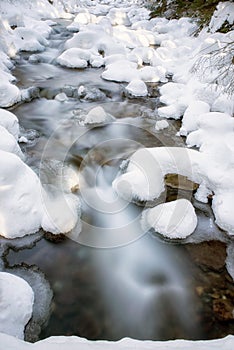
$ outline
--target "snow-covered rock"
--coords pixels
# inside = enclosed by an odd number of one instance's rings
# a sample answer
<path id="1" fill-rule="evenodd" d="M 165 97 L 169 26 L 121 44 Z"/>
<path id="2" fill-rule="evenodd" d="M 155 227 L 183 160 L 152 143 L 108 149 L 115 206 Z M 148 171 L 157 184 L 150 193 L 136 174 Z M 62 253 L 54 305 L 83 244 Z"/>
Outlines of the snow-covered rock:
<path id="1" fill-rule="evenodd" d="M 16 155 L 22 159 L 24 159 L 24 156 L 14 136 L 7 131 L 7 129 L 6 129 L 0 125 L 0 150 L 16 154 Z"/>
<path id="2" fill-rule="evenodd" d="M 129 62 L 126 58 L 126 60 L 118 60 L 114 62 L 107 65 L 106 64 L 106 69 L 101 75 L 103 79 L 119 82 L 128 82 L 128 83 L 135 79 L 139 79 L 139 74 L 137 70 L 137 64 L 133 62 Z"/>
<path id="3" fill-rule="evenodd" d="M 9 107 L 20 101 L 21 97 L 20 95 L 20 91 L 17 86 L 14 85 L 7 81 L 2 81 L 0 87 L 0 107 Z"/>
<path id="4" fill-rule="evenodd" d="M 98 106 L 93 108 L 86 114 L 81 114 L 79 117 L 79 121 L 81 125 L 102 124 L 109 123 L 109 122 L 113 122 L 115 119 L 112 115 L 106 112 L 101 106 Z"/>
<path id="5" fill-rule="evenodd" d="M 79 202 L 77 198 L 72 195 L 57 192 L 51 193 L 43 188 L 37 175 L 18 157 L 14 154 L 0 150 L 0 185 L 2 189 L 0 192 L 0 209 L 1 213 L 0 222 L 0 234 L 7 238 L 21 237 L 27 234 L 31 234 L 37 231 L 42 227 L 47 231 L 54 233 L 67 233 L 76 225 L 79 213 Z"/>
<path id="6" fill-rule="evenodd" d="M 26 325 L 32 316 L 32 312 L 34 300 L 34 294 L 32 289 L 26 281 L 21 278 L 9 273 L 4 272 L 0 272 L 0 332 L 13 336 L 17 338 L 24 339 L 24 329 Z M 9 345 L 5 345 L 4 348 L 7 349 Z M 3 344 L 1 340 L 1 347 Z"/>
<path id="7" fill-rule="evenodd" d="M 131 96 L 138 97 L 142 97 L 147 96 L 148 92 L 146 84 L 141 80 L 139 79 L 134 79 L 126 86 L 126 90 Z"/>
<path id="8" fill-rule="evenodd" d="M 169 123 L 165 120 L 158 120 L 155 125 L 155 130 L 158 131 L 165 129 L 169 127 Z"/>
<path id="9" fill-rule="evenodd" d="M 185 111 L 182 122 L 182 125 L 180 131 L 180 135 L 186 136 L 187 134 L 188 133 L 192 131 L 197 129 L 197 121 L 201 114 L 206 113 L 210 111 L 210 107 L 208 103 L 201 101 L 196 101 L 196 100 L 190 103 L 190 104 Z"/>
<path id="10" fill-rule="evenodd" d="M 12 113 L 11 112 L 0 108 L 0 125 L 4 127 L 10 133 L 14 136 L 16 140 L 18 140 L 19 134 L 19 125 L 18 118 Z"/>
<path id="11" fill-rule="evenodd" d="M 197 224 L 197 217 L 191 202 L 185 199 L 179 199 L 174 201 L 157 205 L 156 207 L 145 210 L 142 215 L 142 227 L 147 230 L 152 227 L 156 232 L 164 236 L 171 239 L 181 239 L 185 238 L 195 231 Z"/>
<path id="12" fill-rule="evenodd" d="M 78 68 L 83 69 L 81 68 L 86 68 L 90 59 L 91 56 L 89 51 L 84 49 L 76 48 L 70 48 L 62 53 L 57 59 L 57 61 L 60 65 L 65 66 L 71 68 Z"/>

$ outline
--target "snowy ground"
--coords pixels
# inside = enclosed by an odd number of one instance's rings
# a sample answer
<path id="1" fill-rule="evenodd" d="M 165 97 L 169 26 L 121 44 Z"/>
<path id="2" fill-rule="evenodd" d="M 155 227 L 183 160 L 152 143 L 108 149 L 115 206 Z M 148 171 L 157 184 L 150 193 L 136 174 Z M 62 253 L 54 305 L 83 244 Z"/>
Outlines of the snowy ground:
<path id="1" fill-rule="evenodd" d="M 113 183 L 113 187 L 119 195 L 130 200 L 151 200 L 160 196 L 164 189 L 164 176 L 170 173 L 181 174 L 200 185 L 194 197 L 202 202 L 208 202 L 208 196 L 212 196 L 212 207 L 217 225 L 231 237 L 234 235 L 234 219 L 232 205 L 234 194 L 234 122 L 233 118 L 234 108 L 233 96 L 226 91 L 233 73 L 233 56 L 225 47 L 233 42 L 234 30 L 225 34 L 216 32 L 225 20 L 233 24 L 234 5 L 230 2 L 220 4 L 210 23 L 209 29 L 205 29 L 197 36 L 192 35 L 198 30 L 196 24 L 189 19 L 169 20 L 162 18 L 150 19 L 148 10 L 140 6 L 141 1 L 75 1 L 71 0 L 55 1 L 53 6 L 45 0 L 36 1 L 16 1 L 4 0 L 0 5 L 0 100 L 0 162 L 1 166 L 0 183 L 1 188 L 0 197 L 1 206 L 0 233 L 7 238 L 21 237 L 37 231 L 41 228 L 52 233 L 66 233 L 79 223 L 80 209 L 79 200 L 72 193 L 71 187 L 61 191 L 43 188 L 38 177 L 29 167 L 19 145 L 20 138 L 18 121 L 14 114 L 4 109 L 30 97 L 30 90 L 20 90 L 11 71 L 15 57 L 25 50 L 32 52 L 31 60 L 35 59 L 34 53 L 43 52 L 48 45 L 48 39 L 55 19 L 60 17 L 73 19 L 67 29 L 74 35 L 65 42 L 64 50 L 56 59 L 58 64 L 69 68 L 104 67 L 102 78 L 108 81 L 125 83 L 125 93 L 132 97 L 144 97 L 148 95 L 147 83 L 162 83 L 160 90 L 160 100 L 164 105 L 155 112 L 158 118 L 155 128 L 159 131 L 168 127 L 167 118 L 182 119 L 182 125 L 178 136 L 185 136 L 188 148 L 170 148 L 166 147 L 142 149 L 133 154 L 123 172 Z M 134 348 L 145 349 L 183 348 L 206 349 L 212 348 L 232 349 L 234 342 L 233 337 L 211 342 L 188 342 L 180 341 L 164 343 L 140 342 L 125 340 L 115 344 L 86 342 L 77 338 L 56 338 L 33 345 L 27 344 L 1 333 L 0 339 L 5 349 L 25 349 L 30 347 L 37 349 L 58 349 L 63 342 L 63 348 L 103 348 L 130 349 Z M 144 212 L 142 216 L 142 225 L 147 228 L 153 227 L 159 233 L 170 238 L 184 238 L 193 233 L 197 222 L 194 210 L 190 202 L 180 200 L 155 207 Z M 220 48 L 225 50 L 220 54 L 230 69 L 228 76 L 220 80 L 220 70 L 217 66 L 211 71 L 208 66 L 209 74 L 197 75 L 191 71 L 198 58 Z M 99 106 L 80 118 L 81 125 L 96 123 L 114 122 L 114 118 Z M 19 335 L 8 327 L 0 330 L 11 335 Z M 62 102 L 68 98 L 64 93 L 56 96 L 56 100 Z M 0 291 L 4 293 L 5 284 L 1 278 Z M 11 307 L 13 311 L 16 307 L 14 296 Z M 27 304 L 30 309 L 32 296 Z M 229 255 L 229 270 L 233 271 L 230 262 Z M 78 95 L 84 92 L 80 87 Z M 0 322 L 6 322 L 4 318 Z"/>

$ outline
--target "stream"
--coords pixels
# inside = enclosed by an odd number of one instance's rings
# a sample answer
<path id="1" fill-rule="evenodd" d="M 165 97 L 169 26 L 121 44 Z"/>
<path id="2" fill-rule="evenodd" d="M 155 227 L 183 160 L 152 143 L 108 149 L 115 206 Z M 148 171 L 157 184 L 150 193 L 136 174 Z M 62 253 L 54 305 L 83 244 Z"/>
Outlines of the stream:
<path id="1" fill-rule="evenodd" d="M 170 244 L 151 232 L 144 232 L 141 228 L 140 219 L 145 203 L 129 203 L 123 199 L 118 198 L 110 185 L 120 170 L 121 163 L 140 147 L 173 146 L 184 146 L 184 140 L 175 136 L 180 126 L 178 121 L 169 121 L 169 128 L 156 133 L 154 126 L 156 120 L 155 109 L 159 104 L 157 85 L 150 86 L 150 97 L 131 99 L 124 94 L 124 84 L 106 81 L 100 78 L 103 68 L 88 68 L 81 70 L 64 68 L 56 64 L 56 57 L 62 52 L 64 43 L 72 34 L 65 29 L 69 21 L 58 19 L 49 40 L 50 44 L 46 51 L 32 55 L 26 52 L 22 53 L 13 72 L 18 81 L 17 85 L 21 88 L 35 87 L 38 97 L 28 102 L 22 103 L 12 108 L 22 127 L 21 134 L 27 137 L 29 142 L 21 145 L 27 156 L 26 162 L 39 174 L 43 184 L 61 186 L 61 171 L 67 169 L 70 182 L 74 176 L 74 194 L 81 199 L 81 234 L 77 228 L 67 237 L 39 233 L 31 243 L 19 248 L 11 244 L 5 257 L 5 263 L 9 269 L 19 268 L 32 269 L 34 265 L 44 274 L 53 292 L 53 296 L 48 317 L 39 331 L 29 327 L 25 338 L 32 341 L 54 335 L 77 335 L 90 339 L 118 340 L 124 337 L 141 339 L 164 340 L 180 338 L 191 339 L 207 339 L 225 335 L 234 331 L 232 322 L 221 326 L 219 331 L 220 320 L 214 318 L 209 306 L 204 309 L 196 287 L 208 278 L 207 268 L 200 271 L 184 246 L 174 242 Z M 97 106 L 101 106 L 117 119 L 113 122 L 105 125 L 83 126 L 77 122 L 77 115 L 84 113 Z M 197 230 L 207 232 L 217 230 L 217 237 L 221 234 L 215 225 L 212 217 L 197 209 L 199 224 Z M 168 189 L 166 196 L 167 200 L 176 196 L 191 197 L 193 192 Z M 77 96 L 77 89 L 83 85 L 88 93 L 84 97 Z M 64 91 L 69 99 L 62 102 L 54 97 Z M 212 320 L 209 329 L 204 329 L 204 324 L 208 317 Z M 223 266 L 219 271 L 212 272 L 224 276 L 226 273 Z M 35 337 L 29 332 L 35 332 Z M 78 185 L 75 178 L 79 178 Z"/>

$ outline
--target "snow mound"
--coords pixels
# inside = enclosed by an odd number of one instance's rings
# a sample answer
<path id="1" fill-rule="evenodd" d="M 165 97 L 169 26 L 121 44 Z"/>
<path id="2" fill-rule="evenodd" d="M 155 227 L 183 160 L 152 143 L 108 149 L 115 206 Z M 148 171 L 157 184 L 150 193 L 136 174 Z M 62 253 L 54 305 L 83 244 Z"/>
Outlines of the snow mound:
<path id="1" fill-rule="evenodd" d="M 126 90 L 131 96 L 138 97 L 143 97 L 148 95 L 148 92 L 146 84 L 141 80 L 139 79 L 134 79 L 126 86 Z"/>
<path id="2" fill-rule="evenodd" d="M 4 127 L 8 132 L 14 136 L 16 140 L 18 140 L 19 134 L 19 125 L 18 118 L 12 113 L 6 110 L 0 108 L 0 125 Z"/>
<path id="3" fill-rule="evenodd" d="M 95 107 L 88 112 L 88 114 L 82 114 L 79 116 L 79 120 L 81 125 L 102 124 L 112 122 L 116 119 L 112 116 L 112 115 L 106 112 L 101 106 L 96 106 L 98 107 Z"/>
<path id="4" fill-rule="evenodd" d="M 13 154 L 5 151 L 0 151 L 0 164 L 1 168 L 0 185 L 2 189 L 0 192 L 0 207 L 1 211 L 0 224 L 0 232 L 4 237 L 9 238 L 21 237 L 25 235 L 34 233 L 42 227 L 47 231 L 54 233 L 68 233 L 76 224 L 78 219 L 79 209 L 79 200 L 71 194 L 59 193 L 55 191 L 52 192 L 43 188 L 38 177 L 20 158 Z"/>
<path id="5" fill-rule="evenodd" d="M 152 227 L 156 232 L 161 234 L 166 237 L 172 239 L 181 239 L 185 238 L 194 232 L 197 225 L 197 217 L 195 213 L 194 209 L 192 205 L 189 200 L 183 199 L 179 199 L 174 201 L 166 203 L 161 204 L 153 208 L 145 210 L 142 215 L 142 225 L 143 229 L 148 229 Z"/>
<path id="6" fill-rule="evenodd" d="M 16 155 L 22 159 L 24 159 L 24 156 L 16 140 L 13 135 L 8 132 L 5 128 L 0 125 L 0 150 L 5 151 L 16 154 Z"/>
<path id="7" fill-rule="evenodd" d="M 106 65 L 106 69 L 101 75 L 103 79 L 119 82 L 126 82 L 128 83 L 135 79 L 139 79 L 139 74 L 137 70 L 137 64 L 133 62 L 129 62 L 126 58 L 126 60 L 122 59 L 124 60 L 118 60 Z"/>
<path id="8" fill-rule="evenodd" d="M 21 100 L 20 90 L 14 85 L 7 81 L 2 81 L 0 87 L 0 107 L 9 107 L 13 105 Z"/>
<path id="9" fill-rule="evenodd" d="M 0 303 L 0 332 L 8 334 L 24 340 L 24 329 L 30 318 L 31 318 L 34 300 L 34 294 L 32 289 L 26 281 L 21 278 L 5 272 L 0 272 L 0 296 L 1 294 Z"/>
<path id="10" fill-rule="evenodd" d="M 65 66 L 71 68 L 81 68 L 79 69 L 86 68 L 88 65 L 88 60 L 89 62 L 91 56 L 88 50 L 77 48 L 70 48 L 62 53 L 57 59 L 57 61 L 60 65 Z"/>
<path id="11" fill-rule="evenodd" d="M 156 122 L 155 126 L 155 130 L 158 131 L 165 129 L 169 127 L 169 123 L 165 120 L 160 120 Z"/>

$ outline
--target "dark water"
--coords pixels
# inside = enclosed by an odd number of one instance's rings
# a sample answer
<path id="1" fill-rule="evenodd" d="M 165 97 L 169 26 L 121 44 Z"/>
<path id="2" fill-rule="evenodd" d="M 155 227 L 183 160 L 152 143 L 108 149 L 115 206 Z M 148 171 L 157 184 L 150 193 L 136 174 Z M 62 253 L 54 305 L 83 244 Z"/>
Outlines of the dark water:
<path id="1" fill-rule="evenodd" d="M 154 127 L 156 116 L 154 111 L 158 102 L 157 96 L 145 99 L 131 100 L 122 95 L 123 85 L 105 81 L 100 78 L 101 69 L 87 69 L 83 71 L 65 69 L 56 65 L 55 58 L 62 49 L 64 40 L 70 35 L 64 28 L 64 21 L 56 26 L 51 38 L 51 44 L 45 53 L 40 54 L 40 63 L 29 63 L 27 54 L 23 55 L 14 72 L 21 87 L 35 86 L 39 88 L 40 98 L 17 106 L 13 111 L 18 117 L 24 129 L 23 133 L 30 129 L 38 131 L 37 139 L 33 142 L 23 146 L 27 154 L 27 161 L 37 172 L 42 168 L 41 179 L 51 183 L 56 183 L 58 175 L 55 170 L 55 165 L 72 166 L 81 178 L 80 190 L 76 194 L 81 199 L 83 228 L 79 239 L 66 238 L 57 243 L 43 238 L 31 248 L 8 253 L 7 260 L 11 266 L 22 263 L 35 264 L 46 275 L 54 293 L 51 316 L 47 325 L 39 337 L 43 338 L 52 335 L 77 335 L 91 339 L 103 339 L 116 340 L 126 336 L 141 339 L 165 339 L 186 338 L 193 339 L 210 338 L 201 329 L 197 313 L 199 305 L 191 275 L 192 265 L 183 247 L 164 243 L 149 234 L 141 231 L 140 218 L 142 207 L 116 200 L 110 184 L 118 173 L 121 162 L 139 148 L 144 147 L 183 145 L 183 140 L 175 136 L 178 126 L 177 122 L 170 122 L 170 127 L 162 133 L 155 132 Z M 101 106 L 116 118 L 116 122 L 100 127 L 85 127 L 78 124 L 76 116 L 81 109 L 85 113 L 97 105 Z M 54 99 L 56 93 L 63 91 L 65 87 L 73 90 L 82 84 L 96 94 L 96 98 L 88 99 L 80 99 L 74 95 L 67 101 L 62 103 Z M 104 241 L 110 237 L 125 237 L 129 238 L 115 242 L 114 247 L 107 249 L 96 248 L 105 246 Z M 112 207 L 117 203 L 118 210 Z"/>

